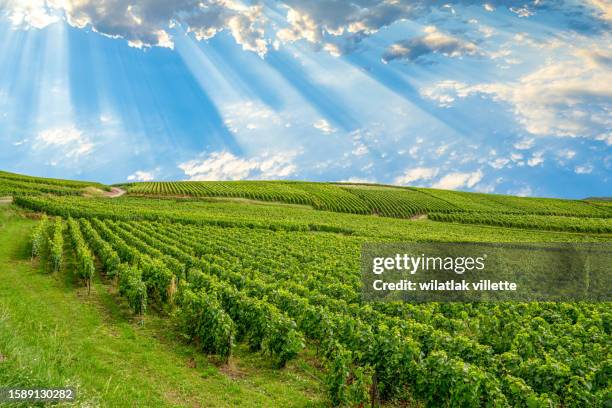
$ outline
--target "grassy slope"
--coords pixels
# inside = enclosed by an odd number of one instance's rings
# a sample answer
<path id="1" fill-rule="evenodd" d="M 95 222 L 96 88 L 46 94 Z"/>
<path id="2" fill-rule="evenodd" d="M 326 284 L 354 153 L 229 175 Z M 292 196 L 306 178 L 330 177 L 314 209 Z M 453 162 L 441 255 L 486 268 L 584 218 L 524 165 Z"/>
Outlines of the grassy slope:
<path id="1" fill-rule="evenodd" d="M 220 369 L 194 349 L 175 340 L 163 319 L 149 316 L 144 326 L 133 320 L 112 293 L 111 287 L 100 281 L 95 282 L 90 297 L 80 288 L 74 289 L 69 273 L 70 259 L 64 271 L 56 275 L 45 274 L 41 264 L 29 260 L 27 238 L 34 222 L 19 216 L 9 205 L 0 203 L 0 386 L 54 386 L 73 385 L 78 387 L 78 405 L 126 406 L 321 406 L 321 392 L 313 370 L 302 362 L 296 362 L 281 371 L 273 369 L 259 356 L 240 348 L 228 366 Z"/>

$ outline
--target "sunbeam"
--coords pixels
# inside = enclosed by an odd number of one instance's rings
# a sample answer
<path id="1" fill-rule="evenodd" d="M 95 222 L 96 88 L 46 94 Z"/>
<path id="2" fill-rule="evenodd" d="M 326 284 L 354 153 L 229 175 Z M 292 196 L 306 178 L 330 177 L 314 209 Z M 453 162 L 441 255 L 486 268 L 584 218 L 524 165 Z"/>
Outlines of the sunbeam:
<path id="1" fill-rule="evenodd" d="M 117 2 L 10 0 L 0 6 L 0 158 L 9 170 L 97 178 L 113 181 L 163 174 L 167 178 L 182 178 L 193 163 L 214 163 L 222 169 L 244 166 L 258 171 L 228 171 L 229 178 L 242 173 L 259 177 L 364 180 L 397 184 L 437 185 L 448 174 L 462 174 L 465 189 L 502 193 L 526 191 L 548 195 L 565 194 L 550 178 L 559 173 L 583 186 L 609 185 L 611 94 L 600 84 L 609 84 L 611 52 L 608 15 L 599 3 L 588 7 L 570 2 L 505 6 L 500 3 L 375 1 L 370 3 L 273 1 L 254 2 Z M 261 174 L 261 163 L 283 163 L 273 167 L 269 175 Z"/>

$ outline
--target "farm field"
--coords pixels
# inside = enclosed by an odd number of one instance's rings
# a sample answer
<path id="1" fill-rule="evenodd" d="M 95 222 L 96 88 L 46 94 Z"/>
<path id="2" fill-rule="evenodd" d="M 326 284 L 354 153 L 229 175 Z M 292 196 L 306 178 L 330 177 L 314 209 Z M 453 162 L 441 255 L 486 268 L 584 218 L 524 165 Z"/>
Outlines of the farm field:
<path id="1" fill-rule="evenodd" d="M 64 264 L 58 272 L 51 273 L 52 265 L 46 255 L 32 263 L 28 240 L 38 221 L 24 216 L 23 212 L 6 204 L 0 204 L 0 373 L 0 383 L 4 386 L 34 387 L 77 386 L 78 406 L 129 407 L 230 406 L 323 406 L 323 396 L 315 370 L 296 360 L 281 371 L 270 366 L 264 358 L 242 346 L 237 347 L 229 365 L 220 369 L 213 360 L 186 343 L 179 341 L 167 317 L 148 313 L 144 326 L 119 297 L 111 282 L 98 275 L 94 277 L 90 295 L 75 277 L 75 262 L 69 250 L 64 251 Z"/>
<path id="2" fill-rule="evenodd" d="M 309 205 L 315 209 L 356 214 L 370 214 L 401 218 L 433 212 L 442 213 L 465 212 L 486 212 L 510 214 L 529 214 L 608 218 L 612 218 L 609 203 L 602 201 L 570 200 L 520 197 L 418 188 L 362 184 L 301 182 L 291 181 L 245 181 L 219 182 L 204 181 L 200 182 L 149 182 L 133 183 L 121 185 L 131 194 L 158 197 L 228 197 Z"/>
<path id="3" fill-rule="evenodd" d="M 129 193 L 121 198 L 89 197 L 45 191 L 34 181 L 16 181 L 21 184 L 34 184 L 27 193 L 14 189 L 12 205 L 4 204 L 0 237 L 7 252 L 3 259 L 3 290 L 11 296 L 0 301 L 7 330 L 18 330 L 26 344 L 36 335 L 22 327 L 17 300 L 26 278 L 30 298 L 40 287 L 59 307 L 81 308 L 92 320 L 81 325 L 108 327 L 95 318 L 112 312 L 112 322 L 132 334 L 109 340 L 99 355 L 123 350 L 135 365 L 148 338 L 154 344 L 145 352 L 162 367 L 167 359 L 174 374 L 156 379 L 167 393 L 153 392 L 151 406 L 195 406 L 216 390 L 248 406 L 361 406 L 381 404 L 387 406 L 606 407 L 612 396 L 610 345 L 610 303 L 407 304 L 403 303 L 366 304 L 361 301 L 359 263 L 361 246 L 366 242 L 431 241 L 514 242 L 611 242 L 611 206 L 597 202 L 526 198 L 383 186 L 288 182 L 214 182 L 140 183 L 123 186 Z M 18 384 L 32 364 L 37 364 L 33 383 L 75 381 L 92 398 L 118 400 L 137 384 L 102 388 L 82 371 L 65 372 L 66 361 L 36 360 L 34 353 L 11 374 L 20 345 L 1 337 L 0 374 Z M 69 326 L 53 318 L 64 347 L 78 350 L 98 362 L 97 348 L 79 343 L 69 335 Z M 197 378 L 177 360 L 193 353 L 211 375 Z M 101 364 L 99 381 L 113 383 L 110 365 Z M 231 367 L 244 366 L 240 378 L 233 378 Z M 151 363 L 144 372 L 151 377 L 158 368 Z M 151 388 L 152 379 L 133 378 Z M 63 289 L 61 302 L 50 293 Z M 129 379 L 136 367 L 125 367 Z M 187 375 L 186 386 L 174 388 Z M 219 405 L 237 403 L 217 398 Z M 49 354 L 54 342 L 41 349 Z M 53 184 L 48 180 L 40 179 L 40 186 Z"/>
<path id="4" fill-rule="evenodd" d="M 110 190 L 110 188 L 99 183 L 90 182 L 74 181 L 35 177 L 0 171 L 0 197 L 19 195 L 35 195 L 44 193 L 48 193 L 56 195 L 81 195 L 86 192 L 88 188 L 96 190 Z"/>

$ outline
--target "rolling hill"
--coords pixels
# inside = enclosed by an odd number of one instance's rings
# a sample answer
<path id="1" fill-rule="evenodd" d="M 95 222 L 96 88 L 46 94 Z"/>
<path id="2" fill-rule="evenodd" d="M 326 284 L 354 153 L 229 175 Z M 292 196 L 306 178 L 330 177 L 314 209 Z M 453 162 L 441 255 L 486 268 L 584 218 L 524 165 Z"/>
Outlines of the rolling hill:
<path id="1" fill-rule="evenodd" d="M 146 402 L 152 406 L 242 405 L 253 406 L 432 406 L 559 407 L 606 406 L 612 387 L 609 375 L 610 303 L 568 302 L 439 303 L 369 302 L 363 301 L 360 256 L 364 243 L 419 242 L 612 242 L 611 207 L 603 202 L 518 197 L 418 188 L 357 184 L 274 181 L 133 183 L 119 186 L 128 192 L 121 197 L 91 196 L 83 188 L 109 189 L 99 184 L 26 177 L 7 173 L 0 181 L 0 191 L 13 197 L 13 204 L 1 204 L 0 251 L 1 278 L 0 331 L 16 333 L 11 338 L 0 335 L 0 378 L 9 384 L 51 385 L 76 383 L 87 400 L 119 403 L 125 397 L 128 405 Z M 96 381 L 88 373 L 87 364 L 75 368 L 55 355 L 68 349 L 95 364 Z M 129 394 L 133 386 L 150 391 Z M 72 324 L 56 319 L 59 314 L 71 319 Z"/>

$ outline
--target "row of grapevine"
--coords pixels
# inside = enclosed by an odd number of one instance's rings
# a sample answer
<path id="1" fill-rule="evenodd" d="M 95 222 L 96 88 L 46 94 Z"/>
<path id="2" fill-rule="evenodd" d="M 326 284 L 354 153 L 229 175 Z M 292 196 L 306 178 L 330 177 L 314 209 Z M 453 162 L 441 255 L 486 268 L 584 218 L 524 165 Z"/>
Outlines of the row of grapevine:
<path id="1" fill-rule="evenodd" d="M 419 214 L 424 214 L 432 211 L 447 212 L 460 211 L 460 208 L 443 201 L 424 194 L 419 191 L 399 188 L 351 186 L 347 185 L 342 187 L 361 198 L 375 214 L 390 217 L 404 218 Z"/>
<path id="2" fill-rule="evenodd" d="M 89 292 L 91 289 L 91 285 L 95 272 L 94 259 L 82 235 L 78 222 L 71 218 L 67 220 L 69 238 L 75 255 L 76 267 L 76 271 L 78 275 L 86 284 Z"/>
<path id="3" fill-rule="evenodd" d="M 125 298 L 133 312 L 139 315 L 143 315 L 146 311 L 148 303 L 148 293 L 146 285 L 143 281 L 141 272 L 135 267 L 124 264 L 120 264 L 118 270 L 118 278 L 119 294 Z"/>
<path id="4" fill-rule="evenodd" d="M 420 188 L 412 188 L 364 184 L 295 182 L 289 181 L 246 181 L 224 182 L 208 181 L 206 182 L 156 182 L 134 183 L 126 186 L 130 193 L 143 195 L 185 197 L 226 197 L 309 205 L 320 210 L 358 214 L 372 214 L 403 218 L 418 214 L 433 212 L 486 212 L 506 214 L 528 214 L 612 218 L 610 209 L 597 203 L 580 200 L 567 200 L 544 198 L 532 198 Z"/>
<path id="5" fill-rule="evenodd" d="M 221 270 L 216 270 L 215 274 L 216 273 L 219 274 L 226 273 L 228 272 L 221 272 Z M 239 275 L 235 278 L 239 280 L 244 280 L 244 278 Z M 210 268 L 209 266 L 209 271 L 213 271 L 214 269 L 215 268 L 211 269 Z M 340 320 L 346 321 L 346 317 L 344 318 L 343 318 Z M 271 296 L 273 292 L 269 292 L 269 293 Z M 190 276 L 192 273 L 193 272 L 190 272 Z M 204 268 L 205 270 L 208 268 Z"/>
<path id="6" fill-rule="evenodd" d="M 139 204 L 128 198 L 104 202 L 77 197 L 50 197 L 16 196 L 14 202 L 23 208 L 64 217 L 85 218 L 95 217 L 103 219 L 120 220 L 174 221 L 187 224 L 220 226 L 221 227 L 242 227 L 262 229 L 297 231 L 314 231 L 352 234 L 353 230 L 341 226 L 311 222 L 302 222 L 291 220 L 279 220 L 268 218 L 264 221 L 258 221 L 243 217 L 222 217 L 209 215 L 204 211 L 199 211 L 202 203 L 182 202 L 182 206 L 178 210 L 175 202 L 168 200 L 159 200 L 147 201 L 143 204 Z"/>
<path id="7" fill-rule="evenodd" d="M 474 347 L 470 347 L 470 349 L 476 349 Z M 144 228 L 148 230 L 148 227 L 146 227 Z"/>
<path id="8" fill-rule="evenodd" d="M 110 189 L 98 183 L 94 183 L 35 177 L 33 177 L 0 171 L 0 197 L 7 196 L 26 196 L 46 194 L 51 194 L 61 196 L 76 196 L 81 195 L 86 187 L 95 187 L 99 189 Z"/>
<path id="9" fill-rule="evenodd" d="M 215 293 L 219 297 L 224 308 L 236 324 L 238 329 L 238 338 L 246 340 L 253 351 L 260 350 L 271 357 L 279 367 L 283 367 L 287 362 L 297 356 L 298 352 L 304 348 L 304 339 L 297 329 L 296 323 L 288 318 L 273 305 L 267 301 L 254 298 L 243 291 L 238 290 L 232 283 L 222 281 L 216 275 L 207 275 L 196 268 L 189 271 L 189 281 L 192 287 L 205 290 L 210 293 Z"/>
<path id="10" fill-rule="evenodd" d="M 40 184 L 20 181 L 16 181 L 9 179 L 4 179 L 0 176 L 0 196 L 11 195 L 37 195 L 45 193 L 48 193 L 56 195 L 81 195 L 83 190 L 80 188 L 67 187 L 53 184 Z"/>
<path id="11" fill-rule="evenodd" d="M 152 250 L 127 233 L 117 233 L 115 229 L 109 226 L 110 222 L 105 223 L 97 219 L 93 219 L 92 223 L 98 230 L 100 234 L 112 247 L 116 251 L 122 262 L 130 265 L 138 271 L 137 278 L 143 282 L 146 288 L 147 298 L 150 302 L 153 302 L 162 307 L 172 304 L 176 285 L 175 274 L 168 268 L 166 263 L 161 259 L 149 256 L 149 253 L 162 256 L 161 253 Z M 135 249 L 131 244 L 138 245 Z M 177 264 L 173 259 L 172 264 Z M 143 252 L 139 251 L 147 250 Z"/>
<path id="12" fill-rule="evenodd" d="M 116 278 L 118 283 L 119 294 L 123 296 L 134 313 L 143 316 L 147 308 L 148 299 L 146 286 L 143 281 L 141 271 L 136 268 L 125 263 L 121 263 L 121 259 L 111 244 L 104 240 L 95 228 L 93 228 L 89 220 L 81 218 L 79 222 L 80 227 L 89 245 L 93 250 L 103 266 L 107 276 Z M 110 236 L 111 239 L 117 239 L 116 237 Z"/>
<path id="13" fill-rule="evenodd" d="M 454 350 L 452 349 L 460 350 L 447 341 L 443 341 L 444 345 L 441 349 L 450 350 Z M 488 358 L 487 359 L 486 354 L 482 356 L 485 357 L 485 360 L 480 360 L 479 365 L 480 364 L 484 364 L 493 366 L 493 360 L 490 359 L 492 358 Z M 462 348 L 468 352 L 473 353 L 473 350 L 477 350 L 478 349 L 473 346 L 464 345 L 466 346 Z M 217 270 L 213 267 L 209 267 L 207 270 L 210 272 L 218 273 L 218 274 L 222 273 L 221 270 Z M 422 329 L 421 327 L 417 326 L 413 326 L 410 332 L 415 332 L 415 333 Z M 244 275 L 239 275 L 235 277 L 236 281 L 240 280 L 244 281 Z M 533 399 L 535 394 L 534 395 L 533 391 L 528 391 L 530 392 L 525 391 L 528 395 L 529 393 L 529 398 Z M 273 295 L 271 291 L 267 292 L 270 300 L 275 299 Z M 431 343 L 432 338 L 430 336 L 430 339 L 426 341 L 426 337 L 422 339 L 427 343 Z M 303 310 L 308 309 L 304 306 L 306 305 L 300 305 L 302 306 L 296 309 L 297 310 L 301 309 Z M 381 319 L 378 315 L 374 320 L 376 320 L 380 322 L 385 320 Z M 463 354 L 465 358 L 470 358 L 470 354 Z M 308 333 L 312 333 L 317 331 L 316 330 L 309 330 Z M 564 392 L 558 391 L 562 393 L 565 392 L 572 392 L 570 391 L 562 391 Z M 425 332 L 424 333 L 419 335 L 419 337 L 422 336 Z M 299 319 L 297 319 L 296 322 L 299 322 Z M 547 399 L 545 397 L 541 397 L 544 398 L 543 400 Z M 479 361 L 477 358 L 475 362 Z M 417 328 L 417 330 L 416 331 L 413 329 Z M 227 272 L 223 272 L 223 273 L 227 274 Z M 536 384 L 538 383 L 534 382 L 532 383 Z M 522 375 L 525 376 L 524 372 Z M 357 311 L 354 313 L 358 313 Z M 441 340 L 437 340 L 435 341 L 439 341 Z M 565 382 L 561 383 L 565 384 Z M 320 296 L 319 299 L 321 299 Z M 300 323 L 297 324 L 300 325 Z M 459 344 L 458 342 L 457 345 Z"/>
<path id="14" fill-rule="evenodd" d="M 185 287 L 181 292 L 178 304 L 180 308 L 176 315 L 179 326 L 182 332 L 188 337 L 190 341 L 195 342 L 202 351 L 212 354 L 216 354 L 226 362 L 228 361 L 232 351 L 236 331 L 235 324 L 222 307 L 216 296 L 202 291 L 194 292 Z"/>
<path id="15" fill-rule="evenodd" d="M 31 239 L 31 255 L 32 259 L 38 257 L 41 253 L 47 239 L 48 217 L 44 213 L 40 220 L 35 227 L 32 232 Z"/>
<path id="16" fill-rule="evenodd" d="M 556 231 L 586 232 L 603 233 L 612 233 L 612 219 L 606 218 L 588 218 L 557 216 L 528 215 L 528 214 L 521 215 L 478 213 L 454 213 L 450 214 L 442 213 L 430 213 L 429 218 L 435 221 L 446 222 L 453 222 L 473 224 L 481 224 L 514 228 L 533 229 L 538 229 Z"/>
<path id="17" fill-rule="evenodd" d="M 82 231 L 89 245 L 93 250 L 102 264 L 104 269 L 109 276 L 113 276 L 117 274 L 119 270 L 119 266 L 121 262 L 119 257 L 110 244 L 106 242 L 92 226 L 88 220 L 81 218 L 79 222 Z"/>
<path id="18" fill-rule="evenodd" d="M 53 271 L 56 272 L 60 270 L 63 262 L 63 248 L 64 244 L 63 233 L 63 223 L 61 217 L 56 217 L 53 227 L 52 233 L 50 237 L 49 247 L 50 249 L 50 259 Z"/>
<path id="19" fill-rule="evenodd" d="M 249 342 L 254 349 L 260 349 L 276 360 L 278 365 L 284 365 L 288 359 L 293 358 L 302 347 L 303 343 L 292 325 L 295 325 L 269 304 L 246 297 L 237 292 L 232 293 L 227 286 L 218 293 L 223 293 L 226 307 L 239 317 L 241 332 L 249 332 Z M 129 291 L 121 291 L 124 276 L 131 277 L 138 274 L 136 281 L 141 282 L 146 289 L 145 299 L 154 298 L 155 302 L 161 305 L 172 303 L 172 299 L 168 297 L 162 299 L 159 295 L 167 292 L 175 277 L 179 278 L 183 275 L 173 276 L 170 272 L 164 280 L 150 271 L 154 269 L 167 271 L 158 260 L 151 258 L 147 255 L 140 254 L 136 256 L 125 256 L 125 260 L 131 260 L 134 266 L 129 270 L 130 274 L 123 272 L 119 273 L 120 292 L 128 299 L 128 303 L 137 311 L 142 290 L 135 290 L 135 295 Z M 167 249 L 170 247 L 149 239 L 149 244 L 141 240 L 143 236 L 130 235 L 135 231 L 130 232 L 127 224 L 114 224 L 109 228 L 109 224 L 93 219 L 93 225 L 100 229 L 100 234 L 94 231 L 86 234 L 91 237 L 106 236 L 121 252 L 126 253 L 124 237 L 141 251 L 155 253 L 153 247 L 162 247 Z M 210 306 L 212 299 L 194 299 L 181 293 L 178 297 L 179 315 L 183 322 L 199 318 L 197 314 L 193 314 L 193 308 L 183 309 L 185 299 L 192 299 L 187 303 L 193 306 L 194 302 L 203 302 Z M 194 326 L 182 324 L 183 328 L 188 336 L 193 336 Z M 101 248 L 105 246 L 100 243 L 94 246 Z M 83 225 L 89 224 L 84 220 L 80 220 Z M 226 350 L 222 351 L 227 358 Z M 199 262 L 194 259 L 191 263 Z M 138 289 L 137 285 L 130 285 Z M 126 283 L 130 282 L 126 277 Z"/>
<path id="20" fill-rule="evenodd" d="M 105 188 L 107 187 L 99 183 L 93 182 L 69 180 L 57 179 L 40 177 L 36 177 L 2 171 L 0 171 L 0 180 L 9 180 L 21 183 L 29 183 L 35 185 L 40 185 L 57 186 L 78 189 L 90 186 L 93 186 L 101 188 Z"/>
<path id="21" fill-rule="evenodd" d="M 209 287 L 209 292 L 221 294 L 224 306 L 239 328 L 241 333 L 248 332 L 249 343 L 253 349 L 260 349 L 274 358 L 279 366 L 283 366 L 287 360 L 294 357 L 303 344 L 293 327 L 295 324 L 285 317 L 272 306 L 266 302 L 259 301 L 246 297 L 242 293 L 234 291 L 228 286 L 222 286 L 212 291 Z M 202 267 L 201 261 L 156 238 L 156 235 L 138 231 L 126 223 L 117 223 L 115 231 L 118 233 L 130 238 L 130 242 L 144 251 L 165 250 L 168 255 L 175 256 L 193 268 Z M 179 278 L 183 277 L 182 268 L 174 275 Z M 196 270 L 191 269 L 187 275 L 191 276 Z"/>
<path id="22" fill-rule="evenodd" d="M 612 212 L 599 204 L 582 200 L 568 200 L 548 198 L 517 197 L 513 196 L 455 191 L 424 188 L 413 189 L 435 199 L 446 201 L 463 212 L 506 214 L 525 214 L 580 217 L 608 218 L 612 217 Z"/>
<path id="23" fill-rule="evenodd" d="M 326 383 L 331 401 L 338 405 L 368 404 L 377 399 L 401 401 L 409 396 L 429 406 L 602 406 L 610 387 L 609 364 L 600 356 L 607 355 L 610 315 L 605 305 L 585 304 L 504 304 L 497 307 L 475 304 L 388 305 L 362 304 L 359 298 L 360 285 L 358 251 L 366 237 L 238 227 L 237 221 L 224 228 L 194 223 L 165 222 L 163 218 L 153 218 L 149 221 L 130 217 L 129 200 L 103 204 L 72 199 L 42 200 L 35 198 L 33 202 L 62 204 L 54 209 L 71 214 L 78 210 L 89 219 L 79 221 L 83 235 L 105 266 L 101 253 L 116 254 L 122 264 L 118 266 L 120 290 L 137 314 L 149 298 L 155 303 L 175 304 L 183 332 L 204 351 L 217 354 L 224 359 L 230 356 L 234 342 L 244 342 L 268 355 L 279 365 L 296 356 L 307 339 L 326 367 Z M 159 207 L 175 214 L 174 202 L 162 202 Z M 94 219 L 91 214 L 104 214 L 104 220 Z"/>

